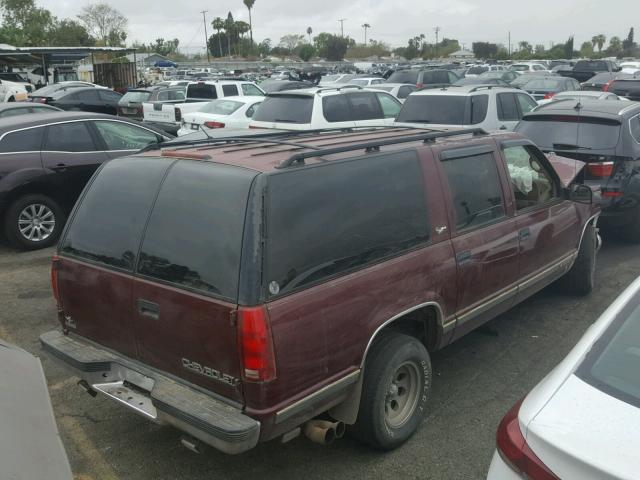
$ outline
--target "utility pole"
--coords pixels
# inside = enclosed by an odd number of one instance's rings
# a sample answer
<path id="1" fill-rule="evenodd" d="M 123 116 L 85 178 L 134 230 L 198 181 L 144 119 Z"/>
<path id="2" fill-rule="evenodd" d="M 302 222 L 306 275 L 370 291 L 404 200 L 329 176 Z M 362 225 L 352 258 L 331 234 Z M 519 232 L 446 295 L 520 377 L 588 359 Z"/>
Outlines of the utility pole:
<path id="1" fill-rule="evenodd" d="M 438 40 L 441 29 L 438 25 L 434 29 L 436 39 L 435 48 L 435 54 L 436 60 L 438 57 Z"/>
<path id="2" fill-rule="evenodd" d="M 508 35 L 508 48 L 509 58 L 511 58 L 511 33 L 509 30 Z"/>
<path id="3" fill-rule="evenodd" d="M 204 26 L 205 36 L 205 47 L 207 55 L 207 62 L 209 65 L 210 61 L 210 55 L 208 45 L 208 38 L 207 27 L 206 16 L 207 10 L 201 12 L 203 15 Z"/>
<path id="4" fill-rule="evenodd" d="M 344 37 L 344 28 L 343 30 L 344 25 L 344 21 L 348 20 L 345 18 L 340 18 L 342 19 L 338 19 L 338 21 L 341 25 L 341 36 Z"/>

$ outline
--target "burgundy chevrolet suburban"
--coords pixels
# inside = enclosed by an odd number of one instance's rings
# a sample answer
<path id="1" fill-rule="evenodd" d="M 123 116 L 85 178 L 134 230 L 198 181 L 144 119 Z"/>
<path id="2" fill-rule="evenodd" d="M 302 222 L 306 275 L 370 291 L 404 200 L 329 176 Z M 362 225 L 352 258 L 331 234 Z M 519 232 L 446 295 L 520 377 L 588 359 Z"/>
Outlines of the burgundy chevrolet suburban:
<path id="1" fill-rule="evenodd" d="M 477 129 L 447 131 L 394 128 L 306 133 L 274 133 L 234 138 L 178 142 L 106 163 L 93 177 L 73 210 L 53 261 L 52 279 L 62 330 L 42 334 L 43 348 L 72 369 L 90 394 L 101 393 L 157 423 L 172 425 L 187 433 L 190 446 L 199 440 L 227 453 L 240 453 L 274 437 L 287 441 L 302 432 L 321 443 L 343 434 L 345 423 L 359 439 L 378 449 L 392 449 L 410 438 L 428 412 L 432 375 L 429 355 L 557 280 L 573 293 L 586 294 L 592 289 L 598 239 L 596 223 L 599 212 L 588 187 L 571 184 L 582 163 L 544 154 L 527 139 L 514 133 L 489 134 Z"/>

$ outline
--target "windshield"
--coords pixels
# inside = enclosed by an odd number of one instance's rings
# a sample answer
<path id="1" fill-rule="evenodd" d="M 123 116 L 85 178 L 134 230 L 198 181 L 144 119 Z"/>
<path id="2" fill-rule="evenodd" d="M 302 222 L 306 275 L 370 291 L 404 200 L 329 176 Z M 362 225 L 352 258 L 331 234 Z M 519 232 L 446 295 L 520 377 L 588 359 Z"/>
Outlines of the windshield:
<path id="1" fill-rule="evenodd" d="M 580 71 L 608 71 L 607 63 L 603 61 L 578 61 L 575 66 L 573 70 Z"/>
<path id="2" fill-rule="evenodd" d="M 212 114 L 227 115 L 231 114 L 240 108 L 243 104 L 242 102 L 227 100 L 216 100 L 206 104 L 198 110 L 199 112 Z"/>
<path id="3" fill-rule="evenodd" d="M 486 72 L 490 69 L 487 67 L 472 67 L 467 70 L 467 74 L 481 74 Z"/>
<path id="4" fill-rule="evenodd" d="M 488 95 L 474 95 L 470 96 L 454 95 L 413 95 L 408 97 L 402 109 L 397 118 L 397 122 L 454 125 L 470 125 L 482 122 L 486 117 L 488 102 Z"/>
<path id="5" fill-rule="evenodd" d="M 579 377 L 596 388 L 627 403 L 640 407 L 640 299 L 637 293 L 634 298 L 627 304 L 589 352 L 576 372 Z"/>
<path id="6" fill-rule="evenodd" d="M 369 80 L 356 79 L 354 79 L 349 82 L 351 84 L 362 86 L 367 86 L 369 82 L 367 81 Z"/>
<path id="7" fill-rule="evenodd" d="M 253 120 L 260 121 L 282 123 L 304 124 L 311 123 L 311 118 L 313 107 L 313 97 L 304 95 L 276 95 L 272 96 L 267 96 L 253 117 Z"/>
<path id="8" fill-rule="evenodd" d="M 120 103 L 140 103 L 144 102 L 148 99 L 151 94 L 150 92 L 142 91 L 129 91 L 120 99 Z"/>
<path id="9" fill-rule="evenodd" d="M 11 72 L 7 72 L 9 73 L 0 73 L 0 79 L 2 79 L 15 82 L 27 82 L 27 80 L 17 73 Z"/>
<path id="10" fill-rule="evenodd" d="M 544 150 L 551 151 L 607 150 L 616 148 L 620 134 L 621 126 L 619 121 L 600 118 L 559 115 L 534 115 L 526 115 L 516 127 L 516 131 L 526 136 Z"/>

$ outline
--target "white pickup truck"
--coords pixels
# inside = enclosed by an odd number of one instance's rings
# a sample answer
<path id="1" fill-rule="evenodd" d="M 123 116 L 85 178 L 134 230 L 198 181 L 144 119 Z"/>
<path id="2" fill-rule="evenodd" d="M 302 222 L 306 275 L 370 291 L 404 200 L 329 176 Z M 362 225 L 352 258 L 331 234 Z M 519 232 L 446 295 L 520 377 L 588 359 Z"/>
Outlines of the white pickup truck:
<path id="1" fill-rule="evenodd" d="M 201 81 L 189 83 L 186 89 L 186 103 L 149 102 L 143 103 L 143 121 L 167 132 L 176 135 L 182 124 L 182 118 L 184 114 L 197 111 L 205 104 L 216 99 L 231 96 L 264 96 L 265 92 L 254 83 L 246 81 L 230 80 L 216 80 L 212 81 Z"/>
<path id="2" fill-rule="evenodd" d="M 5 80 L 0 80 L 0 101 L 5 102 L 20 101 L 24 101 L 28 99 L 28 92 L 26 89 L 24 84 L 18 83 L 13 82 Z"/>

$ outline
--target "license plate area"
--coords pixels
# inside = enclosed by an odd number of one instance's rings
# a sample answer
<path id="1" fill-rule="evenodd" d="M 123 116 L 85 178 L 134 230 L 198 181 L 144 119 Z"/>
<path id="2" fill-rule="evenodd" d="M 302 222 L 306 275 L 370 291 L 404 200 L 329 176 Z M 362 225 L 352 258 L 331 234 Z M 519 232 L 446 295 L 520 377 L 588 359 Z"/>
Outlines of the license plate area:
<path id="1" fill-rule="evenodd" d="M 193 130 L 197 130 L 199 129 L 199 125 L 197 124 L 191 124 L 191 129 Z"/>

